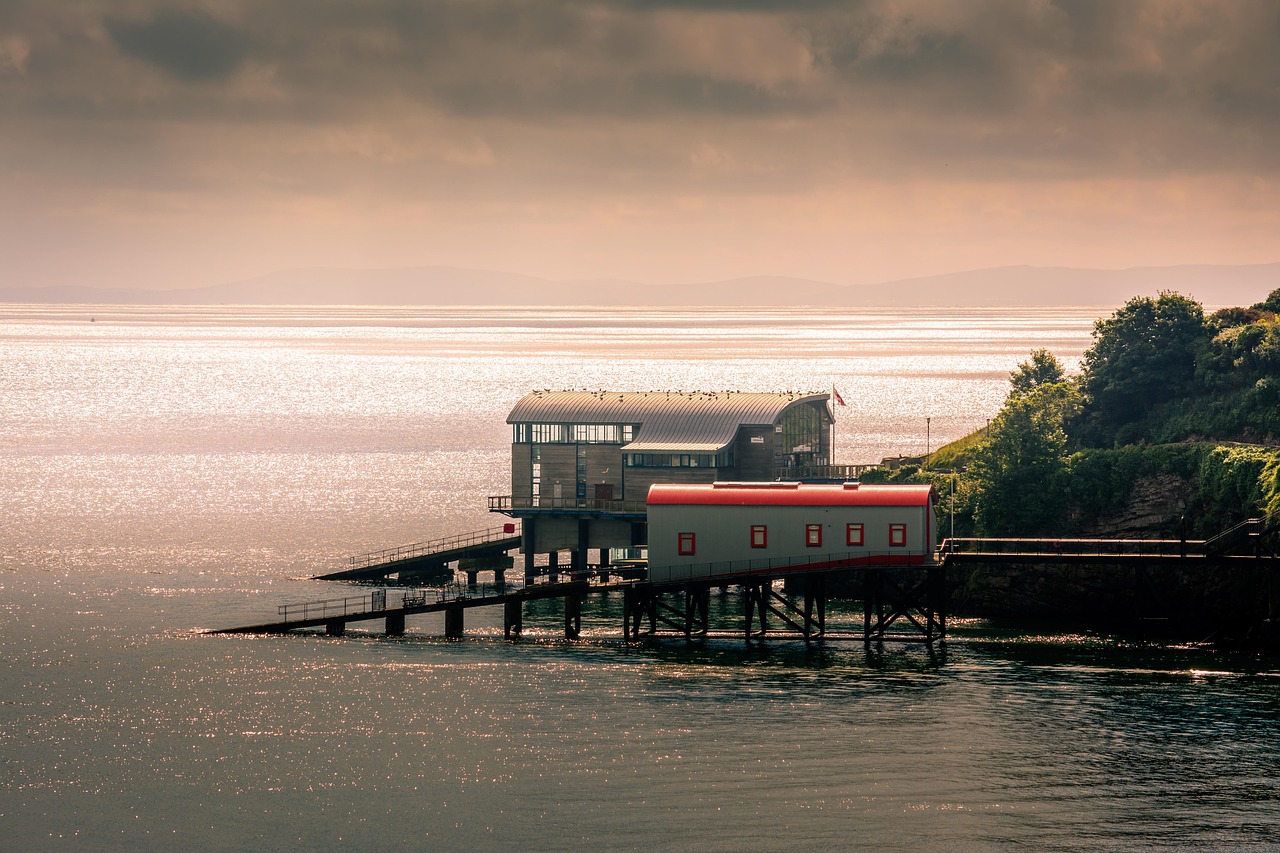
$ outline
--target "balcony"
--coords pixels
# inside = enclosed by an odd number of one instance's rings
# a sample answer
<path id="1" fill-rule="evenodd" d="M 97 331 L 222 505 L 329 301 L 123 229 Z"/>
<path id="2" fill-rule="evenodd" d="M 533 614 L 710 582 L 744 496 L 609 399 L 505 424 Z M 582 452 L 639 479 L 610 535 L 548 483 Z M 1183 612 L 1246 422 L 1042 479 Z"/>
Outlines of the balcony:
<path id="1" fill-rule="evenodd" d="M 489 496 L 488 501 L 488 511 L 514 516 L 549 515 L 592 516 L 606 516 L 642 520 L 648 516 L 645 502 L 587 498 L 579 499 L 572 497 L 555 498 L 548 496 L 505 496 Z"/>
<path id="2" fill-rule="evenodd" d="M 865 471 L 882 466 L 875 464 L 865 464 L 863 465 L 798 465 L 778 467 L 774 468 L 773 475 L 775 480 L 784 481 L 842 480 L 846 481 L 859 479 Z"/>

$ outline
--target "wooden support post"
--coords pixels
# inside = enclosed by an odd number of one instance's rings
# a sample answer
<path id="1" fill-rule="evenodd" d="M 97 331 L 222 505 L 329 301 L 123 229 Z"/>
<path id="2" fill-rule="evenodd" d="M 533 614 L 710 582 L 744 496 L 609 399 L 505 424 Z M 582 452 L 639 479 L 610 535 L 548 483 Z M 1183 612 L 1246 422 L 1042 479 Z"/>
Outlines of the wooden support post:
<path id="1" fill-rule="evenodd" d="M 684 632 L 686 641 L 690 641 L 695 633 L 705 637 L 708 631 L 708 622 L 709 602 L 710 592 L 708 586 L 685 586 Z"/>
<path id="2" fill-rule="evenodd" d="M 863 571 L 864 632 L 864 643 L 869 644 L 873 638 L 878 640 L 883 639 L 883 575 L 881 570 L 875 569 L 868 569 Z"/>
<path id="3" fill-rule="evenodd" d="M 570 594 L 564 597 L 565 617 L 565 639 L 579 639 L 581 631 L 581 618 L 582 596 Z"/>
<path id="4" fill-rule="evenodd" d="M 513 634 L 519 636 L 522 632 L 522 601 L 516 597 L 504 602 L 504 638 L 510 638 Z"/>
<path id="5" fill-rule="evenodd" d="M 803 630 L 806 643 L 810 642 L 813 637 L 822 637 L 825 633 L 825 578 L 821 575 L 807 579 L 804 591 L 804 615 Z"/>
<path id="6" fill-rule="evenodd" d="M 405 614 L 402 612 L 389 614 L 386 618 L 385 623 L 385 628 L 387 636 L 403 636 L 405 632 Z"/>
<path id="7" fill-rule="evenodd" d="M 522 540 L 521 547 L 524 558 L 524 566 L 525 584 L 533 583 L 535 575 L 535 556 L 536 538 L 535 534 L 536 528 L 535 519 L 527 517 L 522 519 L 521 536 Z"/>
<path id="8" fill-rule="evenodd" d="M 460 603 L 448 605 L 444 611 L 445 617 L 445 636 L 448 638 L 460 638 L 463 636 L 464 624 L 464 606 Z"/>
<path id="9" fill-rule="evenodd" d="M 745 611 L 745 639 L 749 642 L 752 636 L 753 614 L 759 618 L 759 635 L 763 638 L 767 631 L 768 596 L 769 592 L 767 582 L 763 583 L 753 583 L 744 585 Z"/>
<path id="10" fill-rule="evenodd" d="M 345 621 L 340 619 L 326 621 L 326 635 L 332 637 L 340 637 L 344 635 L 345 631 Z"/>
<path id="11" fill-rule="evenodd" d="M 657 615 L 656 595 L 650 590 L 641 590 L 627 587 L 624 591 L 623 601 L 624 619 L 624 638 L 629 641 L 634 641 L 640 638 L 642 630 L 642 622 L 647 616 L 648 626 L 648 631 L 651 635 L 656 631 Z"/>
<path id="12" fill-rule="evenodd" d="M 947 597 L 946 572 L 945 566 L 938 565 L 927 568 L 927 591 L 926 595 L 927 605 L 928 632 L 927 641 L 945 640 L 948 602 Z"/>
<path id="13" fill-rule="evenodd" d="M 1268 581 L 1268 617 L 1267 621 L 1268 637 L 1273 646 L 1280 646 L 1280 557 L 1274 554 L 1268 560 L 1267 577 Z"/>
<path id="14" fill-rule="evenodd" d="M 579 518 L 578 523 L 577 549 L 571 554 L 571 570 L 575 580 L 585 579 L 587 569 L 590 520 L 586 518 Z"/>
<path id="15" fill-rule="evenodd" d="M 630 641 L 638 637 L 638 620 L 636 610 L 636 600 L 637 596 L 633 588 L 628 587 L 623 590 L 624 641 Z"/>
<path id="16" fill-rule="evenodd" d="M 475 589 L 478 584 L 478 571 L 466 571 L 467 584 L 469 589 Z"/>

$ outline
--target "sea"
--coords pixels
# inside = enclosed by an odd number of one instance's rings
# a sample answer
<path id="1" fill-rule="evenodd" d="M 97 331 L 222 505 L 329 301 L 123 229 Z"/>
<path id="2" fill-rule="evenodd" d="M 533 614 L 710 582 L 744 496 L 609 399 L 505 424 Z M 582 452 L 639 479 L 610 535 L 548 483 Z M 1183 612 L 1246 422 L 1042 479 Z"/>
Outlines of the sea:
<path id="1" fill-rule="evenodd" d="M 838 391 L 835 462 L 855 465 L 922 453 L 986 425 L 1006 396 L 1010 371 L 1034 349 L 1048 348 L 1074 371 L 1105 308 L 876 310 L 53 306 L 0 304 L 0 846 L 7 850 L 305 851 L 482 850 L 907 851 L 1280 850 L 1280 660 L 1254 655 L 1142 644 L 1130 638 L 973 619 L 953 620 L 947 643 L 936 646 L 791 639 L 623 642 L 620 600 L 588 598 L 581 639 L 566 641 L 558 602 L 529 605 L 522 638 L 503 640 L 500 611 L 467 610 L 465 638 L 446 641 L 440 615 L 411 617 L 403 638 L 350 626 L 346 636 L 209 636 L 206 630 L 271 620 L 280 604 L 340 597 L 351 587 L 309 579 L 357 554 L 494 526 L 486 497 L 509 492 L 510 408 L 531 389 Z M 743 604 L 734 589 L 713 597 L 713 621 L 732 629 Z M 833 602 L 827 626 L 856 625 L 860 607 Z"/>

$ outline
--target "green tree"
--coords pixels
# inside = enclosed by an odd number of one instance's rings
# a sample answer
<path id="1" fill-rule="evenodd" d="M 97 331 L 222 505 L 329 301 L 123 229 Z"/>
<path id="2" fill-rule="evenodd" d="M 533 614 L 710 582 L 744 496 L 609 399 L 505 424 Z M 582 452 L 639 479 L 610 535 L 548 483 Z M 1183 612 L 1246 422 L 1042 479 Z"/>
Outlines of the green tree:
<path id="1" fill-rule="evenodd" d="M 1253 306 L 1253 308 L 1274 313 L 1280 313 L 1280 287 L 1271 292 L 1267 298 L 1261 302 Z"/>
<path id="2" fill-rule="evenodd" d="M 1060 382 L 1041 385 L 1022 395 L 1012 395 L 991 425 L 989 438 L 975 451 L 972 469 L 975 525 L 982 536 L 1034 536 L 1051 532 L 1062 517 L 1067 440 L 1064 424 L 1080 407 L 1079 393 L 1074 383 Z"/>
<path id="3" fill-rule="evenodd" d="M 1017 369 L 1010 374 L 1011 396 L 1021 396 L 1043 385 L 1061 382 L 1065 377 L 1065 371 L 1060 361 L 1048 349 L 1038 349 L 1031 352 L 1029 360 L 1019 364 Z"/>
<path id="4" fill-rule="evenodd" d="M 1202 306 L 1191 298 L 1165 290 L 1157 298 L 1135 297 L 1107 319 L 1095 322 L 1093 346 L 1085 352 L 1081 385 L 1084 396 L 1083 419 L 1073 433 L 1087 443 L 1115 444 L 1117 427 L 1142 421 L 1155 406 L 1189 392 L 1194 384 L 1197 354 L 1207 346 L 1211 333 Z"/>

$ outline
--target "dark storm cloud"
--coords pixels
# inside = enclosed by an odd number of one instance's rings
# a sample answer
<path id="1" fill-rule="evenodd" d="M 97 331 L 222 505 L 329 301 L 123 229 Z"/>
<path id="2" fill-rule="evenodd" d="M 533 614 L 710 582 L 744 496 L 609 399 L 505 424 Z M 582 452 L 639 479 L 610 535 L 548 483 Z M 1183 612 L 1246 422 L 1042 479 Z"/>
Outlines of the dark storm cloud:
<path id="1" fill-rule="evenodd" d="M 794 121 L 798 136 L 834 145 L 856 125 L 860 154 L 889 162 L 909 151 L 921 167 L 942 159 L 953 174 L 964 162 L 1060 173 L 1075 168 L 1218 168 L 1226 150 L 1238 168 L 1274 166 L 1280 155 L 1272 142 L 1280 121 L 1280 4 L 1243 0 L 1218 5 L 1194 0 L 932 3 L 914 0 L 847 2 L 771 0 L 462 0 L 421 3 L 404 0 L 282 0 L 265 4 L 228 0 L 216 4 L 126 0 L 118 4 L 13 2 L 0 5 L 0 106 L 10 115 L 254 123 L 289 121 L 320 128 L 389 115 L 451 117 L 471 122 L 514 120 L 554 132 L 559 121 L 619 120 L 669 137 L 665 123 L 717 118 L 749 140 L 748 121 Z"/>
<path id="2" fill-rule="evenodd" d="M 848 2 L 848 0 L 599 0 L 595 5 L 612 5 L 642 10 L 673 9 L 690 11 L 792 13 L 799 11 L 815 9 L 846 8 L 861 4 Z"/>
<path id="3" fill-rule="evenodd" d="M 732 117 L 803 115 L 824 108 L 819 100 L 798 96 L 794 91 L 774 91 L 746 81 L 677 73 L 639 73 L 626 80 L 610 79 L 565 81 L 548 88 L 538 89 L 511 82 L 468 83 L 441 87 L 433 93 L 456 114 L 475 116 L 519 116 L 525 118 L 550 115 L 630 117 L 638 119 L 685 114 L 710 114 Z"/>
<path id="4" fill-rule="evenodd" d="M 159 67 L 182 80 L 195 81 L 224 79 L 235 71 L 246 57 L 250 43 L 249 35 L 196 11 L 161 8 L 145 21 L 107 19 L 105 25 L 112 38 L 125 53 Z"/>

